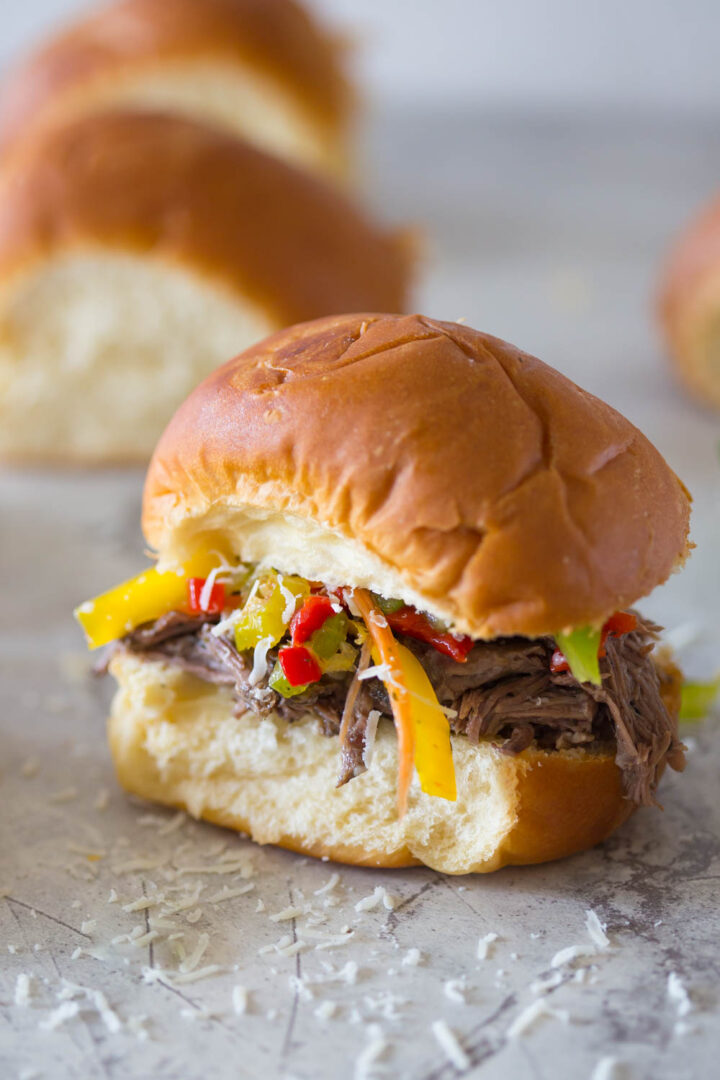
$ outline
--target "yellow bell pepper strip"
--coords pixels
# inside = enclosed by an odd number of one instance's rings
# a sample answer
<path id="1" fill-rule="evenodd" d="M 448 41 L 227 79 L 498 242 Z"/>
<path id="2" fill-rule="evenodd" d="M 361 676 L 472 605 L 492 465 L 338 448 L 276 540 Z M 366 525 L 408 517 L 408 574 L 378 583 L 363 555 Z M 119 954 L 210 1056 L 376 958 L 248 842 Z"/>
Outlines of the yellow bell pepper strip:
<path id="1" fill-rule="evenodd" d="M 599 653 L 602 641 L 602 628 L 584 627 L 565 633 L 559 633 L 554 636 L 562 656 L 566 660 L 572 674 L 578 682 L 588 682 L 598 686 L 602 685 L 599 664 Z M 563 670 L 557 664 L 552 670 Z"/>
<path id="2" fill-rule="evenodd" d="M 373 660 L 388 666 L 389 677 L 384 680 L 392 705 L 398 736 L 399 773 L 398 778 L 398 802 L 400 817 L 405 812 L 413 762 L 417 770 L 421 788 L 425 793 L 454 801 L 457 796 L 455 774 L 451 750 L 449 723 L 437 700 L 433 687 L 421 664 L 413 654 L 396 640 L 385 618 L 367 591 L 355 589 L 353 596 L 373 642 Z"/>
<path id="3" fill-rule="evenodd" d="M 369 633 L 378 660 L 387 667 L 389 674 L 384 681 L 389 696 L 396 728 L 398 744 L 398 777 L 397 800 L 399 817 L 403 817 L 407 808 L 408 793 L 412 775 L 414 752 L 414 726 L 410 706 L 410 694 L 404 682 L 404 676 L 396 641 L 383 614 L 374 602 L 370 593 L 363 589 L 354 589 L 352 595 Z"/>
<path id="4" fill-rule="evenodd" d="M 158 618 L 170 610 L 187 607 L 187 578 L 192 577 L 206 577 L 219 561 L 217 554 L 198 553 L 177 571 L 160 572 L 154 567 L 149 567 L 139 575 L 78 606 L 73 613 L 85 632 L 89 648 L 96 649 L 124 636 L 142 623 Z"/>
<path id="5" fill-rule="evenodd" d="M 266 640 L 269 646 L 277 644 L 284 636 L 297 607 L 297 600 L 310 594 L 310 585 L 305 579 L 287 575 L 279 575 L 274 569 L 258 579 L 239 615 L 234 627 L 236 648 L 241 652 L 252 649 L 261 641 Z"/>
<path id="6" fill-rule="evenodd" d="M 681 703 L 679 713 L 679 719 L 685 722 L 705 719 L 712 710 L 715 704 L 720 698 L 720 675 L 710 682 L 684 682 L 681 691 Z"/>
<path id="7" fill-rule="evenodd" d="M 397 647 L 406 685 L 410 693 L 410 705 L 414 729 L 414 761 L 422 791 L 429 795 L 455 801 L 457 797 L 456 781 L 451 747 L 449 723 L 447 717 L 438 704 L 434 689 L 421 663 L 409 649 L 398 642 Z"/>

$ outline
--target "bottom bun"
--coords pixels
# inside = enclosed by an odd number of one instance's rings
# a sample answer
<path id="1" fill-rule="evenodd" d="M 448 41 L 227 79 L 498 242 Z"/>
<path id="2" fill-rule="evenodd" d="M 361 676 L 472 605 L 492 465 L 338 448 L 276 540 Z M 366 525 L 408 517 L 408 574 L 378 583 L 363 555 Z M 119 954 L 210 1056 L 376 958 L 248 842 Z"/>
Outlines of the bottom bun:
<path id="1" fill-rule="evenodd" d="M 153 801 L 187 810 L 193 816 L 246 833 L 259 844 L 273 844 L 304 854 L 362 866 L 397 867 L 422 864 L 448 874 L 493 871 L 505 865 L 536 863 L 564 857 L 601 842 L 629 816 L 634 807 L 623 795 L 621 777 L 612 752 L 527 750 L 514 757 L 505 755 L 489 740 L 476 745 L 459 736 L 452 739 L 458 794 L 456 803 L 423 794 L 414 780 L 406 816 L 398 821 L 396 798 L 397 751 L 395 733 L 390 721 L 380 723 L 369 770 L 339 789 L 335 786 L 340 756 L 337 738 L 322 736 L 312 718 L 292 723 L 249 713 L 234 715 L 235 700 L 230 689 L 213 686 L 166 664 L 118 654 L 110 667 L 119 684 L 109 723 L 109 739 L 120 783 L 130 792 Z"/>

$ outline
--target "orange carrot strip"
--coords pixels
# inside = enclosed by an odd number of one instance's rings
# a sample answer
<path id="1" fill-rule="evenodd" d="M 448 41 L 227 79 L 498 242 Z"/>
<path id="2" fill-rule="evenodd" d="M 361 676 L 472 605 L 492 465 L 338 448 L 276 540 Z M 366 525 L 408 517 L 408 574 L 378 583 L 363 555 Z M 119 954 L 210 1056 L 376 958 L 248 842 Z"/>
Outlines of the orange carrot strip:
<path id="1" fill-rule="evenodd" d="M 382 662 L 389 670 L 389 679 L 383 679 L 390 699 L 398 740 L 398 785 L 397 796 L 399 817 L 403 817 L 407 808 L 408 792 L 412 777 L 414 754 L 414 732 L 410 694 L 406 686 L 396 641 L 384 615 L 367 590 L 357 588 L 352 591 L 352 595 Z"/>

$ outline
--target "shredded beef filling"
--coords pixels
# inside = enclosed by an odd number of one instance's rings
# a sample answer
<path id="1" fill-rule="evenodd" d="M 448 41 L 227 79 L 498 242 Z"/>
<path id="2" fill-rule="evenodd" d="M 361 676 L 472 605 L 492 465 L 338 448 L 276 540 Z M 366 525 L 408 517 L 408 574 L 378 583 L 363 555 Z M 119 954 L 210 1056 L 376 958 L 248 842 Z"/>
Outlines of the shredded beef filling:
<path id="1" fill-rule="evenodd" d="M 532 639 L 508 638 L 476 643 L 462 664 L 415 640 L 398 635 L 422 662 L 441 703 L 457 712 L 450 722 L 452 732 L 466 736 L 473 742 L 490 737 L 502 740 L 501 751 L 516 755 L 532 744 L 544 749 L 599 748 L 614 742 L 627 797 L 639 805 L 652 805 L 663 763 L 682 770 L 684 760 L 675 725 L 662 700 L 659 673 L 650 655 L 660 628 L 638 617 L 638 629 L 621 637 L 609 637 L 601 665 L 602 687 L 578 683 L 571 674 L 552 674 L 549 662 L 556 643 L 550 638 Z M 172 612 L 127 634 L 119 647 L 129 652 L 178 666 L 202 680 L 234 688 L 238 712 L 250 708 L 260 715 L 276 714 L 291 722 L 313 712 L 326 736 L 338 735 L 354 673 L 328 674 L 301 695 L 287 700 L 268 687 L 267 675 L 254 686 L 251 682 L 252 663 L 248 654 L 238 653 L 231 639 L 211 633 L 217 616 L 190 616 L 181 612 Z M 340 785 L 363 772 L 368 718 L 373 708 L 391 717 L 390 703 L 383 684 L 373 678 L 353 687 L 354 704 L 342 735 Z M 268 674 L 276 657 L 272 650 L 268 655 Z"/>

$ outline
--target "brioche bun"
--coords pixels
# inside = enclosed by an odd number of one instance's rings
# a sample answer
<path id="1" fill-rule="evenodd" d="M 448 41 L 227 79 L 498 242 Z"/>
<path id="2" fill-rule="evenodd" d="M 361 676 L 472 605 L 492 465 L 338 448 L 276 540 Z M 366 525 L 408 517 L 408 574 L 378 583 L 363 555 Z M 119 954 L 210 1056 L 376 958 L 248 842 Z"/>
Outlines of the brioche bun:
<path id="1" fill-rule="evenodd" d="M 287 323 L 339 310 L 404 305 L 410 256 L 400 239 L 377 228 L 331 186 L 235 138 L 192 121 L 159 114 L 115 112 L 90 116 L 27 141 L 0 169 L 0 456 L 13 459 L 98 461 L 147 460 L 163 426 L 194 385 L 230 355 Z"/>
<path id="2" fill-rule="evenodd" d="M 86 15 L 23 62 L 5 78 L 0 103 L 0 145 L 7 150 L 31 129 L 65 122 L 80 115 L 116 107 L 163 109 L 215 124 L 302 165 L 340 176 L 346 169 L 350 93 L 342 68 L 340 47 L 294 0 L 122 0 Z"/>
<path id="3" fill-rule="evenodd" d="M 237 716 L 232 691 L 207 684 L 170 666 L 120 653 L 110 665 L 119 685 L 109 722 L 109 742 L 120 783 L 132 794 L 186 811 L 196 817 L 249 834 L 255 842 L 273 844 L 304 854 L 362 866 L 397 867 L 422 864 L 449 875 L 493 871 L 505 865 L 536 863 L 564 857 L 600 843 L 631 814 L 635 806 L 623 796 L 621 774 L 614 761 L 614 745 L 604 752 L 527 750 L 515 757 L 504 755 L 490 739 L 475 745 L 462 735 L 451 737 L 458 792 L 456 803 L 425 795 L 414 781 L 406 815 L 399 821 L 396 802 L 397 740 L 390 721 L 379 726 L 370 769 L 341 788 L 336 787 L 339 741 L 320 733 L 311 716 L 291 724 L 274 717 L 261 719 L 250 712 Z"/>
<path id="4" fill-rule="evenodd" d="M 651 443 L 625 418 L 535 358 L 502 341 L 462 325 L 413 316 L 361 314 L 326 318 L 281 331 L 216 371 L 185 401 L 158 444 L 146 481 L 143 522 L 146 537 L 165 565 L 179 565 L 198 545 L 226 546 L 242 558 L 331 584 L 367 587 L 387 597 L 398 597 L 449 622 L 472 637 L 555 634 L 562 628 L 598 623 L 650 591 L 682 563 L 688 549 L 689 498 L 683 486 Z"/>
<path id="5" fill-rule="evenodd" d="M 692 394 L 704 404 L 720 409 L 720 199 L 718 197 L 682 235 L 671 253 L 664 271 L 660 295 L 660 316 L 669 349 L 678 376 Z"/>

